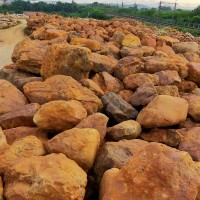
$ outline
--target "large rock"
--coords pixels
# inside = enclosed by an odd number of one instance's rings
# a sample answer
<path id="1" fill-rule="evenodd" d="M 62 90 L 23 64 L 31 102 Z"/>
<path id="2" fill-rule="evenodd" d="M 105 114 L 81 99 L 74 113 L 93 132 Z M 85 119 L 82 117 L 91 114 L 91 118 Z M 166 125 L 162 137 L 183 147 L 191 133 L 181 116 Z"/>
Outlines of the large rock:
<path id="1" fill-rule="evenodd" d="M 180 76 L 179 76 L 177 71 L 165 70 L 167 71 L 161 71 L 154 74 L 157 75 L 159 77 L 159 81 L 161 85 L 165 86 L 166 85 L 173 85 L 173 84 L 181 82 L 181 80 Z"/>
<path id="2" fill-rule="evenodd" d="M 4 133 L 1 128 L 0 126 L 0 154 L 2 154 L 9 146 L 7 142 L 7 139 Z"/>
<path id="3" fill-rule="evenodd" d="M 179 145 L 182 140 L 183 136 L 182 137 L 182 132 L 186 131 L 184 130 L 186 129 L 152 129 L 148 132 L 144 132 L 140 134 L 140 137 L 144 140 L 150 142 L 164 143 L 165 144 L 169 146 L 176 147 Z"/>
<path id="4" fill-rule="evenodd" d="M 130 103 L 131 99 L 131 96 L 135 93 L 131 90 L 121 90 L 118 94 L 120 97 L 128 103 Z"/>
<path id="5" fill-rule="evenodd" d="M 101 55 L 96 53 L 92 53 L 91 60 L 93 64 L 93 66 L 92 71 L 96 72 L 96 73 L 105 71 L 111 74 L 113 71 L 117 63 L 117 60 L 113 58 L 108 57 L 104 55 Z"/>
<path id="6" fill-rule="evenodd" d="M 81 84 L 79 83 L 71 77 L 62 75 L 56 75 L 47 79 L 43 82 L 35 82 L 27 83 L 24 87 L 24 92 L 30 102 L 35 102 L 41 104 L 48 103 L 46 102 L 57 100 L 75 100 L 80 101 L 85 108 L 86 108 L 87 112 L 91 114 L 91 113 L 95 112 L 102 107 L 102 104 L 100 100 L 92 91 L 85 87 L 81 86 Z"/>
<path id="7" fill-rule="evenodd" d="M 19 69 L 4 68 L 0 70 L 0 78 L 3 79 L 4 79 L 8 81 L 14 85 L 20 90 L 23 91 L 23 87 L 26 83 L 36 81 L 41 81 L 44 80 L 40 77 L 37 77 L 30 73 L 18 70 Z"/>
<path id="8" fill-rule="evenodd" d="M 44 60 L 44 55 L 48 46 L 48 44 L 46 41 L 34 40 L 33 40 L 26 39 L 21 42 L 20 42 L 16 45 L 12 55 L 12 61 L 16 63 L 20 70 L 21 69 L 32 73 L 39 74 L 42 64 L 43 58 Z"/>
<path id="9" fill-rule="evenodd" d="M 191 92 L 196 88 L 197 88 L 197 86 L 194 82 L 190 81 L 183 80 L 179 83 L 176 83 L 176 85 L 178 88 L 179 92 L 189 93 L 188 92 L 190 93 Z"/>
<path id="10" fill-rule="evenodd" d="M 77 80 L 80 80 L 88 77 L 89 73 L 92 68 L 91 55 L 91 51 L 88 49 L 83 47 L 79 47 L 74 45 L 64 44 L 53 44 L 47 49 L 40 73 L 43 78 L 46 79 L 54 75 L 60 74 L 70 76 Z"/>
<path id="11" fill-rule="evenodd" d="M 104 91 L 101 89 L 99 85 L 92 80 L 90 79 L 82 79 L 80 83 L 85 87 L 86 87 L 95 93 L 95 96 L 96 94 L 99 98 L 100 97 L 104 95 Z"/>
<path id="12" fill-rule="evenodd" d="M 115 92 L 117 93 L 118 92 L 124 88 L 123 86 L 123 82 L 109 74 L 110 73 L 104 72 L 103 72 L 96 74 L 92 79 L 103 91 L 104 93 Z"/>
<path id="13" fill-rule="evenodd" d="M 0 155 L 1 162 L 0 163 L 0 173 L 5 173 L 5 172 L 10 165 L 16 161 L 22 158 L 26 158 L 27 157 L 45 155 L 46 153 L 46 151 L 43 144 L 42 143 L 37 137 L 33 136 L 28 136 L 15 141 L 11 146 L 10 144 L 9 148 L 4 151 L 5 152 Z"/>
<path id="14" fill-rule="evenodd" d="M 86 171 L 88 171 L 93 166 L 100 143 L 100 136 L 99 132 L 95 129 L 87 128 L 73 128 L 75 129 L 68 130 L 61 133 L 57 135 L 46 143 L 46 147 L 49 153 L 62 153 L 66 155 L 69 158 L 73 160 Z"/>
<path id="15" fill-rule="evenodd" d="M 83 107 L 81 103 L 75 100 L 64 101 L 62 100 L 58 100 L 56 101 L 52 101 L 45 104 L 41 106 L 41 107 L 35 114 L 33 120 L 35 124 L 36 124 L 38 128 L 46 130 L 51 132 L 57 132 L 67 130 L 72 128 L 77 125 L 80 121 L 86 117 L 87 117 L 87 112 L 85 108 Z"/>
<path id="16" fill-rule="evenodd" d="M 0 116 L 0 126 L 4 129 L 8 129 L 17 127 L 22 126 L 35 126 L 35 125 L 33 121 L 33 117 L 36 112 L 40 107 L 40 105 L 36 103 L 31 103 L 33 104 L 28 104 L 16 110 L 12 111 L 9 112 Z"/>
<path id="17" fill-rule="evenodd" d="M 164 86 L 155 86 L 155 90 L 156 89 L 158 95 L 168 95 L 176 97 L 179 97 L 179 90 L 177 86 L 173 85 L 166 85 Z"/>
<path id="18" fill-rule="evenodd" d="M 85 189 L 87 182 L 87 176 L 85 172 L 73 161 L 69 159 L 63 154 L 52 154 L 45 156 L 36 156 L 28 158 L 22 159 L 10 166 L 7 171 L 4 178 L 5 184 L 5 196 L 7 200 L 19 199 L 26 200 L 40 200 L 44 199 L 53 200 L 83 200 L 85 193 Z"/>
<path id="19" fill-rule="evenodd" d="M 120 79 L 121 80 L 122 80 L 127 76 L 131 74 L 133 74 L 138 73 L 142 71 L 142 68 L 140 59 L 133 56 L 129 56 L 125 57 L 119 60 L 114 71 L 114 76 Z"/>
<path id="20" fill-rule="evenodd" d="M 200 173 L 198 164 L 192 161 L 191 157 L 187 153 L 179 151 L 175 149 L 162 144 L 155 143 L 151 143 L 139 153 L 132 157 L 129 161 L 123 168 L 119 170 L 115 169 L 110 170 L 105 173 L 101 183 L 100 194 L 99 200 L 109 200 L 113 199 L 118 200 L 126 200 L 128 199 L 141 200 L 141 196 L 143 200 L 162 200 L 171 199 L 182 200 L 184 197 L 184 200 L 194 200 L 199 199 L 199 192 L 200 178 L 199 173 Z"/>
<path id="21" fill-rule="evenodd" d="M 122 58 L 130 56 L 134 56 L 135 57 L 140 58 L 144 56 L 144 52 L 141 48 L 137 47 L 132 47 L 124 46 L 122 49 L 121 47 L 120 54 Z"/>
<path id="22" fill-rule="evenodd" d="M 48 140 L 48 137 L 47 133 L 35 127 L 30 127 L 20 126 L 22 127 L 13 128 L 5 130 L 3 130 L 4 133 L 6 137 L 7 143 L 10 145 L 17 140 L 18 140 L 27 136 L 31 135 L 35 136 L 43 142 L 43 143 Z"/>
<path id="23" fill-rule="evenodd" d="M 138 87 L 134 93 L 130 98 L 130 103 L 134 106 L 144 106 L 148 104 L 150 102 L 158 95 L 156 90 L 153 84 L 147 82 L 145 83 L 139 87 Z"/>
<path id="24" fill-rule="evenodd" d="M 93 128 L 97 130 L 98 130 L 99 134 L 100 134 L 100 138 L 101 142 L 102 143 L 106 134 L 107 123 L 108 123 L 109 118 L 105 115 L 101 113 L 95 113 L 91 115 L 90 115 L 86 118 L 81 121 L 75 128 Z"/>
<path id="25" fill-rule="evenodd" d="M 145 83 L 149 83 L 154 85 L 158 85 L 159 83 L 159 79 L 157 75 L 142 73 L 138 73 L 136 74 L 131 74 L 125 77 L 123 81 L 125 86 L 125 88 L 134 90 L 137 89 L 137 88 Z"/>
<path id="26" fill-rule="evenodd" d="M 140 134 L 142 130 L 140 124 L 137 122 L 133 120 L 129 120 L 120 123 L 112 127 L 107 128 L 107 134 L 109 138 L 115 141 L 118 141 L 124 139 L 133 139 L 137 138 Z"/>
<path id="27" fill-rule="evenodd" d="M 200 133 L 200 127 L 193 127 L 195 128 L 191 128 L 184 132 L 183 136 L 183 140 L 181 142 L 179 146 L 179 150 L 185 151 L 189 153 L 193 159 L 194 160 L 199 162 L 200 160 L 200 136 L 199 131 Z"/>
<path id="28" fill-rule="evenodd" d="M 195 121 L 200 122 L 200 96 L 198 96 L 194 94 L 186 94 L 182 96 L 182 97 L 188 101 L 189 106 L 188 113 Z"/>
<path id="29" fill-rule="evenodd" d="M 191 62 L 193 63 L 188 63 L 188 77 L 187 79 L 194 82 L 198 84 L 200 84 L 200 63 Z"/>
<path id="30" fill-rule="evenodd" d="M 125 36 L 122 42 L 123 47 L 124 46 L 137 46 L 141 45 L 141 43 L 140 39 L 136 36 L 132 34 L 129 34 L 125 35 Z"/>
<path id="31" fill-rule="evenodd" d="M 120 122 L 125 121 L 131 119 L 135 119 L 138 113 L 136 109 L 134 108 L 128 103 L 121 98 L 121 97 L 114 93 L 111 92 L 105 95 L 101 98 L 103 104 L 106 112 L 109 116 L 117 122 Z"/>
<path id="32" fill-rule="evenodd" d="M 151 56 L 153 57 L 148 57 L 144 59 L 145 63 L 144 70 L 146 73 L 156 73 L 156 72 L 168 70 L 177 71 L 180 77 L 182 78 L 186 78 L 188 75 L 188 68 L 184 59 L 179 56 L 162 57 L 156 56 Z"/>
<path id="33" fill-rule="evenodd" d="M 19 108 L 24 106 L 27 102 L 26 98 L 23 94 L 23 93 L 18 90 L 17 88 L 7 81 L 5 80 L 0 80 L 0 89 L 1 93 L 0 98 L 0 115 L 19 109 Z"/>
<path id="34" fill-rule="evenodd" d="M 77 45 L 89 48 L 92 52 L 95 52 L 100 50 L 101 48 L 101 43 L 95 40 L 84 38 L 72 38 L 70 42 L 71 45 Z"/>
<path id="35" fill-rule="evenodd" d="M 199 47 L 198 43 L 194 42 L 180 42 L 182 43 L 177 43 L 172 46 L 172 47 L 175 52 L 176 53 L 180 53 L 193 52 L 197 52 L 199 51 Z"/>
<path id="36" fill-rule="evenodd" d="M 141 110 L 137 117 L 137 121 L 145 128 L 149 128 L 164 127 L 171 126 L 182 123 L 182 122 L 186 120 L 188 109 L 188 104 L 186 100 L 178 97 L 174 97 L 166 95 L 160 95 L 156 97 L 146 106 L 146 107 Z"/>
<path id="37" fill-rule="evenodd" d="M 136 155 L 141 151 L 148 145 L 148 142 L 141 140 L 135 139 L 133 140 L 122 140 L 118 142 L 106 142 L 100 149 L 97 156 L 94 168 L 94 170 L 97 180 L 98 184 L 100 182 L 103 175 L 105 171 L 112 168 L 116 168 L 120 169 L 128 162 L 130 158 Z"/>

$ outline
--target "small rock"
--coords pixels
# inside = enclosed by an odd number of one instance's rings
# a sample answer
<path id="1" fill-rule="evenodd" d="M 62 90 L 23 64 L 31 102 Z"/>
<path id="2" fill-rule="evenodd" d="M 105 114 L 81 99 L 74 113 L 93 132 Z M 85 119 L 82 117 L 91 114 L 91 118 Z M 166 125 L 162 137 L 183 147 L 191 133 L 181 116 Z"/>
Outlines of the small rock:
<path id="1" fill-rule="evenodd" d="M 195 128 L 190 128 L 189 130 L 184 132 L 183 136 L 183 140 L 181 142 L 179 146 L 179 150 L 185 151 L 189 153 L 195 162 L 196 161 L 200 162 L 200 136 L 199 131 L 200 133 L 200 127 L 193 127 Z"/>
<path id="2" fill-rule="evenodd" d="M 40 107 L 40 105 L 36 103 L 30 103 L 32 104 L 28 104 L 16 110 L 12 111 L 9 112 L 0 116 L 0 126 L 4 129 L 8 129 L 17 127 L 22 126 L 35 126 L 35 125 L 33 121 L 33 117 L 34 115 Z"/>
<path id="3" fill-rule="evenodd" d="M 86 118 L 81 121 L 75 128 L 93 128 L 97 130 L 100 134 L 100 138 L 101 142 L 102 143 L 106 134 L 107 123 L 108 123 L 109 118 L 105 115 L 101 113 L 95 113 L 91 115 L 90 115 Z"/>
<path id="4" fill-rule="evenodd" d="M 131 74 L 125 77 L 123 81 L 126 89 L 130 89 L 134 90 L 137 89 L 137 88 L 145 83 L 149 83 L 154 85 L 158 85 L 159 83 L 159 79 L 157 75 L 142 73 L 138 73 L 136 74 Z"/>
<path id="5" fill-rule="evenodd" d="M 26 98 L 21 91 L 20 91 L 14 86 L 12 84 L 5 80 L 0 80 L 0 89 L 1 93 L 0 100 L 0 115 L 19 109 L 19 108 L 24 106 L 27 102 Z"/>
<path id="6" fill-rule="evenodd" d="M 122 82 L 118 79 L 109 74 L 110 73 L 105 72 L 101 72 L 101 73 L 96 74 L 92 79 L 103 91 L 105 94 L 111 92 L 116 92 L 116 93 L 120 91 L 121 90 L 123 90 L 124 86 L 123 87 L 123 82 Z"/>
<path id="7" fill-rule="evenodd" d="M 134 108 L 120 97 L 116 94 L 111 92 L 102 97 L 101 99 L 104 106 L 105 110 L 109 116 L 115 120 L 116 122 L 120 122 L 125 121 L 131 119 L 135 119 L 138 113 L 136 109 Z"/>
<path id="8" fill-rule="evenodd" d="M 156 90 L 153 84 L 147 82 L 145 83 L 139 87 L 138 87 L 134 93 L 131 97 L 130 99 L 131 105 L 136 106 L 145 106 L 149 103 L 158 95 Z"/>
<path id="9" fill-rule="evenodd" d="M 140 134 L 142 130 L 140 124 L 137 122 L 133 120 L 129 120 L 120 123 L 114 126 L 107 129 L 107 134 L 109 138 L 115 141 L 118 141 L 124 139 L 133 139 L 137 138 Z"/>

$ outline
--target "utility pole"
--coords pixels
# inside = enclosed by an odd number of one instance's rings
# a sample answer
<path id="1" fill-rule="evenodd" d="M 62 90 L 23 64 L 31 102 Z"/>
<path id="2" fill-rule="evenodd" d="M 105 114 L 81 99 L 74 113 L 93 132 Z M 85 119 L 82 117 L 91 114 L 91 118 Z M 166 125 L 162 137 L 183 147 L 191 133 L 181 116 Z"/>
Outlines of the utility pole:
<path id="1" fill-rule="evenodd" d="M 123 0 L 122 1 L 122 8 L 124 8 L 124 5 Z"/>
<path id="2" fill-rule="evenodd" d="M 175 15 L 177 4 L 177 0 L 175 0 L 174 8 L 173 17 L 173 21 L 175 21 Z"/>

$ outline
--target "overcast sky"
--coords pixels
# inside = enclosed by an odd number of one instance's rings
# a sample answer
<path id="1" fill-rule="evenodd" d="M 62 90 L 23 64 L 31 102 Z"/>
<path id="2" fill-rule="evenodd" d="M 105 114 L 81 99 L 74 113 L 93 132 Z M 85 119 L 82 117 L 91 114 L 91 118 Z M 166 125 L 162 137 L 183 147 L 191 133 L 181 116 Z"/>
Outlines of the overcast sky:
<path id="1" fill-rule="evenodd" d="M 140 4 L 144 4 L 145 6 L 145 4 L 150 5 L 153 7 L 155 7 L 159 4 L 160 0 L 127 0 L 123 0 L 126 5 L 126 3 L 129 4 L 134 4 L 135 2 L 136 1 L 136 3 Z M 200 5 L 200 0 L 177 0 L 178 6 L 182 6 L 187 7 L 187 6 L 192 7 L 198 7 L 196 6 Z M 96 1 L 103 3 L 121 3 L 122 0 L 75 0 L 75 2 L 80 3 L 90 3 Z M 176 1 L 174 0 L 162 0 L 164 2 L 168 2 L 173 3 Z"/>

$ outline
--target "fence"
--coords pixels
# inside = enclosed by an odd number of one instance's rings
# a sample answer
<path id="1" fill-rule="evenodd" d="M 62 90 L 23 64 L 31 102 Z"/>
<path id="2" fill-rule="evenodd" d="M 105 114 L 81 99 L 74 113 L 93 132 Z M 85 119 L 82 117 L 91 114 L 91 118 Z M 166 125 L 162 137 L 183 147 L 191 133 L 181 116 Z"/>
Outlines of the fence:
<path id="1" fill-rule="evenodd" d="M 120 17 L 131 18 L 136 19 L 140 21 L 147 22 L 151 22 L 149 23 L 155 24 L 167 26 L 175 26 L 194 29 L 200 30 L 200 24 L 187 22 L 176 21 L 171 19 L 161 19 L 157 17 L 150 17 L 134 15 L 130 15 L 118 13 L 119 14 L 113 14 L 113 16 Z"/>

